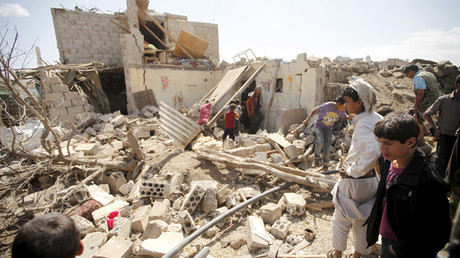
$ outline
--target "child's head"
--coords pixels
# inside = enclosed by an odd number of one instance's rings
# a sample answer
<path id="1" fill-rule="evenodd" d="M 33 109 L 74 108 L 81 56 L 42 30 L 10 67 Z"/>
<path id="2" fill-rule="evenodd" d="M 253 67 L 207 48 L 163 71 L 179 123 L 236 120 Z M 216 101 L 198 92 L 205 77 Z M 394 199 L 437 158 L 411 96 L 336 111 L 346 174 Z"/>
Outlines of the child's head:
<path id="1" fill-rule="evenodd" d="M 340 95 L 341 96 L 337 97 L 336 101 L 335 101 L 337 109 L 340 111 L 344 111 L 346 110 L 345 101 L 345 100 L 344 96 Z"/>
<path id="2" fill-rule="evenodd" d="M 383 120 L 377 122 L 374 129 L 374 133 L 380 143 L 380 149 L 384 157 L 390 160 L 395 160 L 408 153 L 414 151 L 417 144 L 417 141 L 420 130 L 419 126 L 416 120 L 411 116 L 409 114 L 392 112 L 386 116 Z"/>
<path id="3" fill-rule="evenodd" d="M 236 109 L 236 105 L 235 104 L 231 104 L 230 106 L 230 110 L 232 110 L 232 111 Z"/>
<path id="4" fill-rule="evenodd" d="M 358 114 L 366 110 L 365 109 L 363 102 L 360 98 L 357 90 L 350 86 L 346 88 L 345 89 L 343 93 L 346 108 L 349 114 Z"/>
<path id="5" fill-rule="evenodd" d="M 83 251 L 83 246 L 81 245 L 79 232 L 76 227 L 72 219 L 62 214 L 56 213 L 49 213 L 40 216 L 26 223 L 18 232 L 14 240 L 12 248 L 12 257 L 28 257 L 67 258 L 74 257 L 81 254 Z"/>

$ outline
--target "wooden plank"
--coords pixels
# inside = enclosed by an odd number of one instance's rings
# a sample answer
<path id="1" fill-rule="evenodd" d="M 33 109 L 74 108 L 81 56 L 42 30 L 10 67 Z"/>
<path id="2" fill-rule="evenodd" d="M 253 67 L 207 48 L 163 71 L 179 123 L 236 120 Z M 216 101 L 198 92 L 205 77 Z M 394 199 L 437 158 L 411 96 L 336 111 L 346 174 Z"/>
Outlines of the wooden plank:
<path id="1" fill-rule="evenodd" d="M 217 100 L 218 97 L 225 91 L 220 88 L 226 88 L 230 90 L 231 90 L 236 83 L 239 82 L 242 77 L 249 71 L 248 66 L 244 66 L 239 68 L 238 68 L 227 71 L 222 79 L 200 100 L 200 102 L 204 102 L 204 100 L 209 98 Z M 217 103 L 219 101 L 215 101 L 213 104 Z M 231 83 L 230 88 L 228 85 Z"/>
<path id="2" fill-rule="evenodd" d="M 262 70 L 263 69 L 265 65 L 263 63 L 259 68 L 234 95 L 230 98 L 216 115 L 208 122 L 207 126 L 209 127 L 213 125 L 223 114 L 226 106 L 230 103 L 230 101 L 241 94 L 252 82 Z"/>
<path id="3" fill-rule="evenodd" d="M 152 31 L 144 24 L 141 24 L 141 26 L 142 26 L 154 37 L 165 47 L 168 48 L 164 42 Z"/>

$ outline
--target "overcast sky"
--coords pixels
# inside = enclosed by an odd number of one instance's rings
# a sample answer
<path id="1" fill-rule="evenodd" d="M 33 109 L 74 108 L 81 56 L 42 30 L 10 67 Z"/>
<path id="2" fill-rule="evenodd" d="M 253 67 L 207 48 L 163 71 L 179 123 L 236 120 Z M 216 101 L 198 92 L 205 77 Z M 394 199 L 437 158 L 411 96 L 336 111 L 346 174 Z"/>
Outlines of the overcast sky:
<path id="1" fill-rule="evenodd" d="M 150 1 L 149 9 L 161 13 L 165 12 L 187 16 L 189 21 L 214 23 L 218 24 L 219 32 L 220 58 L 233 63 L 233 57 L 240 52 L 250 48 L 258 57 L 281 58 L 286 61 L 291 61 L 300 53 L 306 53 L 310 56 L 334 58 L 339 55 L 355 58 L 365 58 L 368 54 L 375 62 L 389 58 L 413 59 L 420 58 L 436 61 L 449 60 L 456 65 L 460 65 L 460 0 L 429 0 L 409 1 L 393 0 L 389 1 L 359 0 L 275 0 L 234 0 L 230 1 L 216 0 L 164 0 L 162 1 Z M 52 64 L 59 58 L 50 8 L 59 8 L 74 9 L 76 5 L 85 10 L 95 7 L 106 13 L 123 12 L 126 8 L 126 0 L 72 0 L 0 0 L 0 31 L 4 34 L 8 27 L 10 36 L 16 28 L 20 35 L 19 43 L 22 48 L 31 48 L 34 44 L 40 47 L 42 58 Z M 35 67 L 37 62 L 33 59 L 26 67 Z"/>

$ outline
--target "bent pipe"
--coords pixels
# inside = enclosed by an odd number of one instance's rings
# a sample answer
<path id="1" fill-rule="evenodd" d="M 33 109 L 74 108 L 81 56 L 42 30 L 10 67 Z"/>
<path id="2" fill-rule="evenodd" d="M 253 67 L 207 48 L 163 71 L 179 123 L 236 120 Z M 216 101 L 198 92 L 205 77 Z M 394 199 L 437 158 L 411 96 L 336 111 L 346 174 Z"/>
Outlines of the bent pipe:
<path id="1" fill-rule="evenodd" d="M 188 244 L 207 230 L 222 220 L 231 215 L 237 211 L 249 205 L 270 194 L 286 188 L 296 183 L 293 182 L 288 182 L 283 185 L 269 190 L 236 206 L 224 213 L 220 215 L 187 237 L 182 240 L 179 244 L 162 257 L 163 258 L 170 258 L 174 256 L 178 252 Z"/>

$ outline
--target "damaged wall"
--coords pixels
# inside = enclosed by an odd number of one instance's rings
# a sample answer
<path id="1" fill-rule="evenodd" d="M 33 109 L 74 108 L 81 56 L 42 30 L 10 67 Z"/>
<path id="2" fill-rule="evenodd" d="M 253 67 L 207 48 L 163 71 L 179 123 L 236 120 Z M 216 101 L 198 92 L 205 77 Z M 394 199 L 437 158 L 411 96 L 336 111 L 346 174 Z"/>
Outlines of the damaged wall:
<path id="1" fill-rule="evenodd" d="M 190 108 L 211 90 L 223 76 L 223 71 L 209 71 L 181 70 L 141 68 L 130 68 L 129 73 L 132 93 L 134 93 L 148 89 L 153 89 L 157 103 L 162 101 L 175 108 L 180 110 L 183 108 Z"/>
<path id="2" fill-rule="evenodd" d="M 77 11 L 73 11 L 55 8 L 51 8 L 57 43 L 60 56 L 60 61 L 64 64 L 68 64 L 89 63 L 93 61 L 101 62 L 108 66 L 122 66 L 122 58 L 120 44 L 120 34 L 124 31 L 119 27 L 110 21 L 116 17 L 112 14 L 106 14 Z"/>

